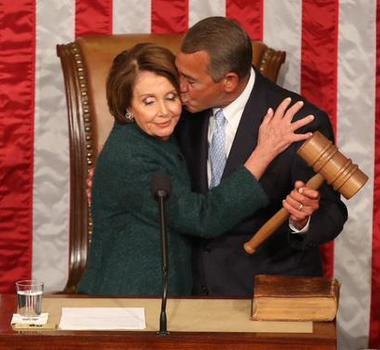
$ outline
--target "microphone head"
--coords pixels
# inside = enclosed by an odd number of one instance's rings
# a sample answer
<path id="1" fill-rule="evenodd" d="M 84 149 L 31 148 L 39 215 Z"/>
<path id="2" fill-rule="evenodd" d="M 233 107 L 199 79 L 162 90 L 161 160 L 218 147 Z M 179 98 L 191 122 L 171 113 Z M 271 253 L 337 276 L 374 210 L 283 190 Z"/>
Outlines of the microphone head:
<path id="1" fill-rule="evenodd" d="M 159 172 L 155 174 L 154 174 L 152 178 L 152 184 L 151 188 L 153 197 L 157 200 L 160 197 L 167 198 L 170 196 L 171 190 L 171 181 L 169 176 L 165 174 Z"/>

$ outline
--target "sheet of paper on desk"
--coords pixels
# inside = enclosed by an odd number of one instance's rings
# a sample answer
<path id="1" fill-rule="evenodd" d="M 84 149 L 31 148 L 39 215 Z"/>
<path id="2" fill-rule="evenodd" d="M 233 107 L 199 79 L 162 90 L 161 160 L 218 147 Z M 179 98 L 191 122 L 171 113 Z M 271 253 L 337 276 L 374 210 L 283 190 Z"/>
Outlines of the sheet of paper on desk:
<path id="1" fill-rule="evenodd" d="M 24 316 L 18 315 L 20 314 L 13 314 L 11 321 L 12 326 L 13 325 L 26 325 L 38 327 L 46 324 L 48 320 L 48 313 L 42 313 L 38 316 L 30 317 Z"/>
<path id="2" fill-rule="evenodd" d="M 95 307 L 88 307 L 86 308 L 62 308 L 61 319 L 59 325 L 59 329 L 66 330 L 137 330 L 146 329 L 145 321 L 144 308 Z"/>

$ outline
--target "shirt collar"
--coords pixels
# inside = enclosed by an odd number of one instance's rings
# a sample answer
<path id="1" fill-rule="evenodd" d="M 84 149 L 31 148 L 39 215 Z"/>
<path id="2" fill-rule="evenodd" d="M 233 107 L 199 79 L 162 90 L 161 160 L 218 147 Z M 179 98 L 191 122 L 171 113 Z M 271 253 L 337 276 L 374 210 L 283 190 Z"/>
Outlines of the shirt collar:
<path id="1" fill-rule="evenodd" d="M 242 93 L 235 100 L 225 107 L 223 109 L 223 113 L 226 119 L 228 124 L 238 124 L 239 122 L 245 106 L 250 96 L 255 80 L 255 72 L 252 67 L 250 71 L 250 76 L 247 84 Z M 215 115 L 216 111 L 221 108 L 213 108 L 213 115 Z"/>

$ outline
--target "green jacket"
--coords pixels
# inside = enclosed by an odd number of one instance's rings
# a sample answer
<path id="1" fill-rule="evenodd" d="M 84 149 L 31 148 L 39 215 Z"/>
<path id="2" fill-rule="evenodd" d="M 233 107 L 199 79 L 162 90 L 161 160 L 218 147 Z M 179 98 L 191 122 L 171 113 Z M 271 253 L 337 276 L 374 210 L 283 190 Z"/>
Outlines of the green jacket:
<path id="1" fill-rule="evenodd" d="M 93 295 L 134 296 L 160 296 L 162 289 L 161 252 L 158 203 L 152 198 L 151 185 L 152 176 L 158 171 L 164 172 L 170 176 L 172 184 L 172 191 L 167 203 L 167 227 L 169 247 L 169 296 L 186 296 L 191 294 L 192 284 L 191 257 L 191 236 L 206 237 L 215 237 L 231 229 L 243 219 L 268 203 L 267 197 L 256 179 L 242 166 L 231 177 L 205 195 L 191 192 L 191 184 L 185 162 L 174 138 L 166 142 L 151 137 L 142 132 L 136 124 L 115 125 L 97 161 L 93 187 L 93 216 L 94 228 L 88 265 L 79 287 L 80 292 Z"/>

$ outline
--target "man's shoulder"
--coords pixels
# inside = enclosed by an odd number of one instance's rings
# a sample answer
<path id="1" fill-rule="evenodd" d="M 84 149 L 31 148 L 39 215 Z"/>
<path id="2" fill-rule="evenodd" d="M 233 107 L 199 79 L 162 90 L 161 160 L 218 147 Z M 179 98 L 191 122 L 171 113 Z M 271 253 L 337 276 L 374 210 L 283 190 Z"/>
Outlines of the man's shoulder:
<path id="1" fill-rule="evenodd" d="M 312 114 L 315 118 L 314 122 L 299 131 L 309 131 L 322 130 L 324 134 L 332 138 L 332 127 L 330 119 L 327 112 L 314 104 L 305 97 L 298 93 L 283 87 L 269 80 L 258 73 L 256 77 L 257 79 L 253 88 L 249 102 L 245 108 L 255 108 L 257 105 L 257 99 L 261 100 L 261 106 L 263 110 L 271 107 L 276 109 L 283 100 L 289 96 L 292 100 L 292 104 L 301 101 L 305 104 L 303 107 L 296 115 L 293 119 L 295 121 Z"/>
<path id="2" fill-rule="evenodd" d="M 320 113 L 325 114 L 325 112 L 319 107 L 315 105 L 311 102 L 304 96 L 294 91 L 290 90 L 275 83 L 266 78 L 260 74 L 257 74 L 257 80 L 256 78 L 257 86 L 256 83 L 252 92 L 254 94 L 256 89 L 265 92 L 266 96 L 268 100 L 280 104 L 284 98 L 290 97 L 292 99 L 292 103 L 299 101 L 303 101 L 304 105 L 303 110 L 307 110 L 309 114 L 310 113 Z"/>

